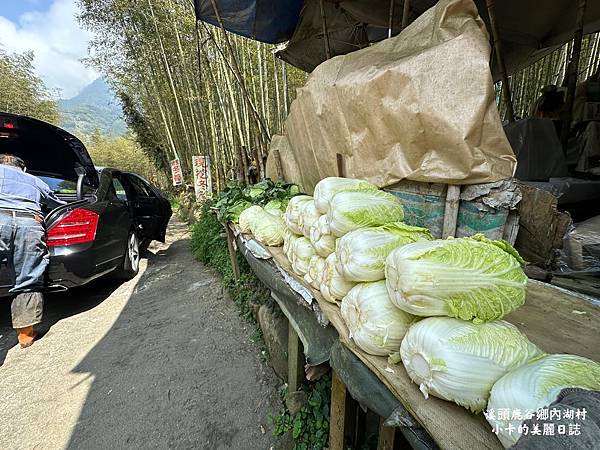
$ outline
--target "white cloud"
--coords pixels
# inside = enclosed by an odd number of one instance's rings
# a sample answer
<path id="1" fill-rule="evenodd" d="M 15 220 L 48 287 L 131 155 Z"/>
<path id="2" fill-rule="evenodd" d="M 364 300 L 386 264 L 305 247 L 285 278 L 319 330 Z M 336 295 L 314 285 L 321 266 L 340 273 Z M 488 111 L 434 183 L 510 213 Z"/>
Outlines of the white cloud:
<path id="1" fill-rule="evenodd" d="M 44 12 L 32 12 L 21 15 L 17 24 L 0 15 L 0 44 L 8 51 L 14 52 L 35 51 L 34 63 L 37 71 L 48 87 L 55 89 L 60 89 L 60 97 L 67 98 L 74 96 L 84 87 L 100 75 L 93 69 L 85 66 L 80 60 L 88 54 L 88 44 L 92 35 L 81 28 L 76 19 L 77 7 L 74 0 L 54 0 L 48 11 Z"/>

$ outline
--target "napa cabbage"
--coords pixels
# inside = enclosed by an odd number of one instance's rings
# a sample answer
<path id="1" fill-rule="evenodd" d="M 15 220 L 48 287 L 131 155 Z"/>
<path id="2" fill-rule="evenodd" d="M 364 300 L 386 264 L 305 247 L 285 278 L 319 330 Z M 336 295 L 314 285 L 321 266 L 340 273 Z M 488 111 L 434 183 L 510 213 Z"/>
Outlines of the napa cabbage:
<path id="1" fill-rule="evenodd" d="M 322 280 L 320 287 L 321 293 L 326 300 L 332 303 L 337 303 L 343 299 L 346 295 L 356 284 L 355 282 L 348 281 L 344 279 L 337 269 L 337 258 L 335 252 L 329 255 L 325 260 L 325 263 Z"/>
<path id="2" fill-rule="evenodd" d="M 360 228 L 378 226 L 393 222 L 398 222 L 403 220 L 404 215 L 402 206 L 398 198 L 391 194 L 381 191 L 375 191 L 371 192 L 340 192 L 333 196 L 330 202 L 330 208 L 328 213 L 328 220 L 332 234 L 339 238 L 349 232 Z"/>
<path id="3" fill-rule="evenodd" d="M 298 238 L 300 237 L 292 232 L 289 228 L 286 228 L 285 232 L 284 230 L 283 251 L 284 253 L 291 262 L 292 257 L 291 259 L 290 255 L 291 255 L 290 251 L 292 247 L 293 242 Z"/>
<path id="4" fill-rule="evenodd" d="M 273 247 L 282 245 L 284 238 L 284 234 L 286 229 L 285 224 L 282 218 L 271 214 L 261 208 L 259 212 L 257 209 L 250 224 L 251 231 L 255 238 L 261 243 L 267 246 L 273 246 Z"/>
<path id="5" fill-rule="evenodd" d="M 320 216 L 316 222 L 314 222 L 310 229 L 310 240 L 314 247 L 317 254 L 324 258 L 325 258 L 335 250 L 336 238 L 331 233 L 327 217 L 325 214 Z"/>
<path id="6" fill-rule="evenodd" d="M 378 187 L 366 181 L 362 180 L 337 177 L 327 177 L 316 184 L 314 191 L 314 197 L 316 208 L 320 214 L 328 214 L 330 201 L 337 192 L 349 191 L 377 191 Z"/>
<path id="7" fill-rule="evenodd" d="M 485 408 L 491 388 L 503 375 L 542 355 L 541 350 L 528 340 L 514 325 L 502 320 L 488 323 L 478 324 L 448 317 L 430 317 L 413 324 L 404 337 L 400 349 L 400 355 L 404 366 L 410 378 L 418 385 L 426 398 L 431 394 L 437 397 L 454 402 L 475 412 L 479 412 Z"/>
<path id="8" fill-rule="evenodd" d="M 350 336 L 359 348 L 372 355 L 386 356 L 398 351 L 401 341 L 415 317 L 397 308 L 390 300 L 384 280 L 370 283 L 360 283 L 353 287 L 342 300 L 341 307 L 341 315 L 349 331 Z"/>
<path id="9" fill-rule="evenodd" d="M 316 209 L 314 201 L 311 200 L 306 202 L 302 205 L 300 210 L 300 214 L 297 221 L 298 227 L 306 238 L 310 238 L 310 229 L 315 222 L 319 219 L 320 215 Z"/>
<path id="10" fill-rule="evenodd" d="M 486 417 L 489 423 L 494 427 L 498 426 L 500 431 L 498 436 L 502 444 L 507 448 L 515 444 L 521 435 L 518 431 L 523 420 L 507 420 L 502 417 L 498 417 L 497 411 L 506 408 L 510 411 L 520 410 L 525 411 L 529 410 L 536 411 L 540 408 L 546 408 L 555 401 L 561 390 L 565 388 L 578 388 L 595 391 L 600 391 L 600 363 L 579 356 L 564 354 L 554 354 L 542 357 L 509 372 L 497 381 L 492 387 L 487 409 Z M 510 424 L 513 428 L 513 433 L 506 432 Z"/>
<path id="11" fill-rule="evenodd" d="M 313 255 L 310 259 L 307 272 L 303 279 L 315 289 L 319 289 L 321 284 L 325 265 L 325 259 L 317 255 Z"/>
<path id="12" fill-rule="evenodd" d="M 241 201 L 236 202 L 233 206 L 229 207 L 227 213 L 230 220 L 235 223 L 239 223 L 239 217 L 243 211 L 244 211 L 253 205 L 249 202 L 244 200 L 239 200 Z"/>
<path id="13" fill-rule="evenodd" d="M 479 323 L 492 321 L 500 318 L 521 306 L 525 301 L 527 278 L 522 267 L 523 261 L 515 250 L 506 242 L 489 240 L 482 236 L 478 235 L 469 238 L 429 241 L 421 241 L 405 245 L 392 251 L 386 259 L 385 274 L 388 288 L 392 301 L 400 308 L 412 314 L 423 316 L 450 316 Z"/>
<path id="14" fill-rule="evenodd" d="M 242 211 L 239 217 L 239 221 L 238 225 L 239 229 L 242 233 L 246 233 L 246 234 L 251 232 L 251 226 L 253 221 L 255 217 L 258 212 L 262 211 L 261 206 L 253 205 Z"/>
<path id="15" fill-rule="evenodd" d="M 312 197 L 305 195 L 297 195 L 289 200 L 284 217 L 287 227 L 297 235 L 302 235 L 302 231 L 299 227 L 299 218 L 303 207 L 305 203 L 311 201 Z"/>
<path id="16" fill-rule="evenodd" d="M 314 249 L 308 239 L 302 236 L 294 240 L 292 244 L 292 268 L 297 275 L 304 276 L 308 271 L 308 269 L 311 258 L 315 255 Z"/>
<path id="17" fill-rule="evenodd" d="M 338 271 L 348 280 L 360 282 L 381 280 L 385 278 L 384 268 L 386 259 L 391 251 L 403 245 L 422 240 L 429 240 L 434 239 L 428 229 L 410 226 L 400 222 L 396 222 L 377 227 L 363 228 L 349 232 L 339 239 L 336 251 L 338 259 Z"/>

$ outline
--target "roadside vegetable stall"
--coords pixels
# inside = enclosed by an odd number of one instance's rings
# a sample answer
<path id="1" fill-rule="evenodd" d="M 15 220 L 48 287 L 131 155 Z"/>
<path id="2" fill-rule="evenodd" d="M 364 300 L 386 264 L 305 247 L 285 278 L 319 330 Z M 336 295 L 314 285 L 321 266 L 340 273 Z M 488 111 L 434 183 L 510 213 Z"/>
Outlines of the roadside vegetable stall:
<path id="1" fill-rule="evenodd" d="M 257 241 L 251 233 L 241 233 L 237 225 L 229 223 L 227 228 L 235 239 L 235 246 L 240 250 L 263 283 L 270 288 L 273 296 L 290 321 L 290 329 L 299 337 L 308 365 L 317 365 L 328 360 L 334 371 L 332 395 L 330 442 L 332 448 L 341 448 L 346 425 L 343 404 L 347 391 L 362 404 L 382 417 L 381 448 L 393 448 L 384 446 L 386 424 L 398 427 L 414 448 L 501 448 L 501 444 L 492 431 L 483 414 L 475 414 L 456 404 L 431 395 L 426 399 L 416 383 L 412 381 L 402 364 L 395 364 L 385 356 L 376 356 L 363 351 L 351 336 L 339 306 L 334 302 L 326 300 L 320 290 L 314 288 L 294 270 L 282 246 L 266 246 Z M 598 361 L 600 357 L 597 341 L 596 325 L 600 317 L 600 310 L 597 300 L 534 280 L 528 280 L 525 304 L 504 317 L 542 351 L 550 353 L 570 353 Z M 289 380 L 303 376 L 304 364 L 291 358 Z M 597 363 L 589 373 L 591 383 L 598 383 L 598 367 Z M 290 339 L 290 346 L 298 345 L 298 340 Z"/>
<path id="2" fill-rule="evenodd" d="M 399 34 L 368 47 L 326 61 L 317 66 L 293 103 L 285 123 L 285 135 L 273 137 L 265 170 L 272 179 L 238 192 L 222 194 L 218 203 L 227 233 L 232 264 L 236 272 L 236 248 L 241 252 L 289 320 L 289 389 L 295 392 L 304 376 L 304 365 L 315 366 L 328 361 L 333 370 L 329 448 L 341 449 L 352 425 L 348 412 L 350 397 L 380 416 L 379 448 L 393 448 L 396 428 L 413 448 L 477 449 L 511 447 L 524 432 L 522 423 L 553 402 L 563 387 L 600 390 L 600 350 L 597 346 L 600 300 L 528 278 L 526 260 L 546 245 L 545 256 L 553 251 L 571 222 L 556 212 L 556 203 L 537 201 L 544 198 L 513 178 L 518 160 L 500 122 L 490 68 L 490 35 L 476 3 L 470 0 L 440 0 Z M 494 415 L 492 410 L 520 411 L 519 415 Z M 498 54 L 497 29 L 492 25 L 493 39 Z M 522 255 L 512 246 L 521 239 Z M 543 245 L 526 245 L 535 238 Z M 530 214 L 542 205 L 540 216 Z"/>

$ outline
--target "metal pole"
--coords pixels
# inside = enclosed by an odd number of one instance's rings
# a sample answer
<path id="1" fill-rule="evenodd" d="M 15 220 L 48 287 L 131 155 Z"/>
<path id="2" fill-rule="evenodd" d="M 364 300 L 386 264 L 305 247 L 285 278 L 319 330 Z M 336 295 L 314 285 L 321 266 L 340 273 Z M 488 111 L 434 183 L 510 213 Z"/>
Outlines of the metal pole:
<path id="1" fill-rule="evenodd" d="M 409 17 L 410 11 L 410 0 L 404 0 L 403 11 L 401 30 L 405 29 L 408 24 Z"/>
<path id="2" fill-rule="evenodd" d="M 488 12 L 490 20 L 490 24 L 493 40 L 496 59 L 500 72 L 502 83 L 502 91 L 507 109 L 507 118 L 509 122 L 515 122 L 511 93 L 505 64 L 502 55 L 500 38 L 496 21 L 494 0 L 486 0 Z"/>
<path id="3" fill-rule="evenodd" d="M 331 57 L 330 43 L 329 38 L 327 24 L 325 11 L 324 6 L 324 0 L 320 0 L 320 7 L 322 19 L 322 23 L 325 45 L 325 49 L 326 59 L 330 59 Z"/>
<path id="4" fill-rule="evenodd" d="M 395 0 L 390 0 L 389 14 L 388 25 L 388 38 L 392 37 L 393 31 L 393 22 L 394 14 Z"/>
<path id="5" fill-rule="evenodd" d="M 587 0 L 579 0 L 574 37 L 573 54 L 567 70 L 567 91 L 565 105 L 564 115 L 561 133 L 561 142 L 563 146 L 563 150 L 565 153 L 567 144 L 573 115 L 573 111 L 580 59 L 582 45 L 584 20 L 587 3 Z"/>

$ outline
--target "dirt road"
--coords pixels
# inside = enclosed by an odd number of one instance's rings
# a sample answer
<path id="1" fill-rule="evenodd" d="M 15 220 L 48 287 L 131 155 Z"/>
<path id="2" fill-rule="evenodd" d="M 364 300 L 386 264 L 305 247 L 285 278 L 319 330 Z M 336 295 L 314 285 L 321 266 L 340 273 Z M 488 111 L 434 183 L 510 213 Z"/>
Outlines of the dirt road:
<path id="1" fill-rule="evenodd" d="M 18 349 L 10 325 L 8 301 L 0 304 L 0 449 L 115 449 L 126 448 L 269 449 L 272 444 L 268 415 L 277 411 L 277 381 L 271 369 L 261 359 L 259 349 L 251 340 L 255 329 L 239 317 L 234 304 L 224 295 L 219 279 L 213 271 L 192 260 L 186 227 L 174 219 L 170 225 L 167 244 L 152 244 L 151 254 L 135 279 L 123 284 L 106 281 L 66 294 L 49 296 L 46 303 L 45 336 L 29 349 Z"/>

